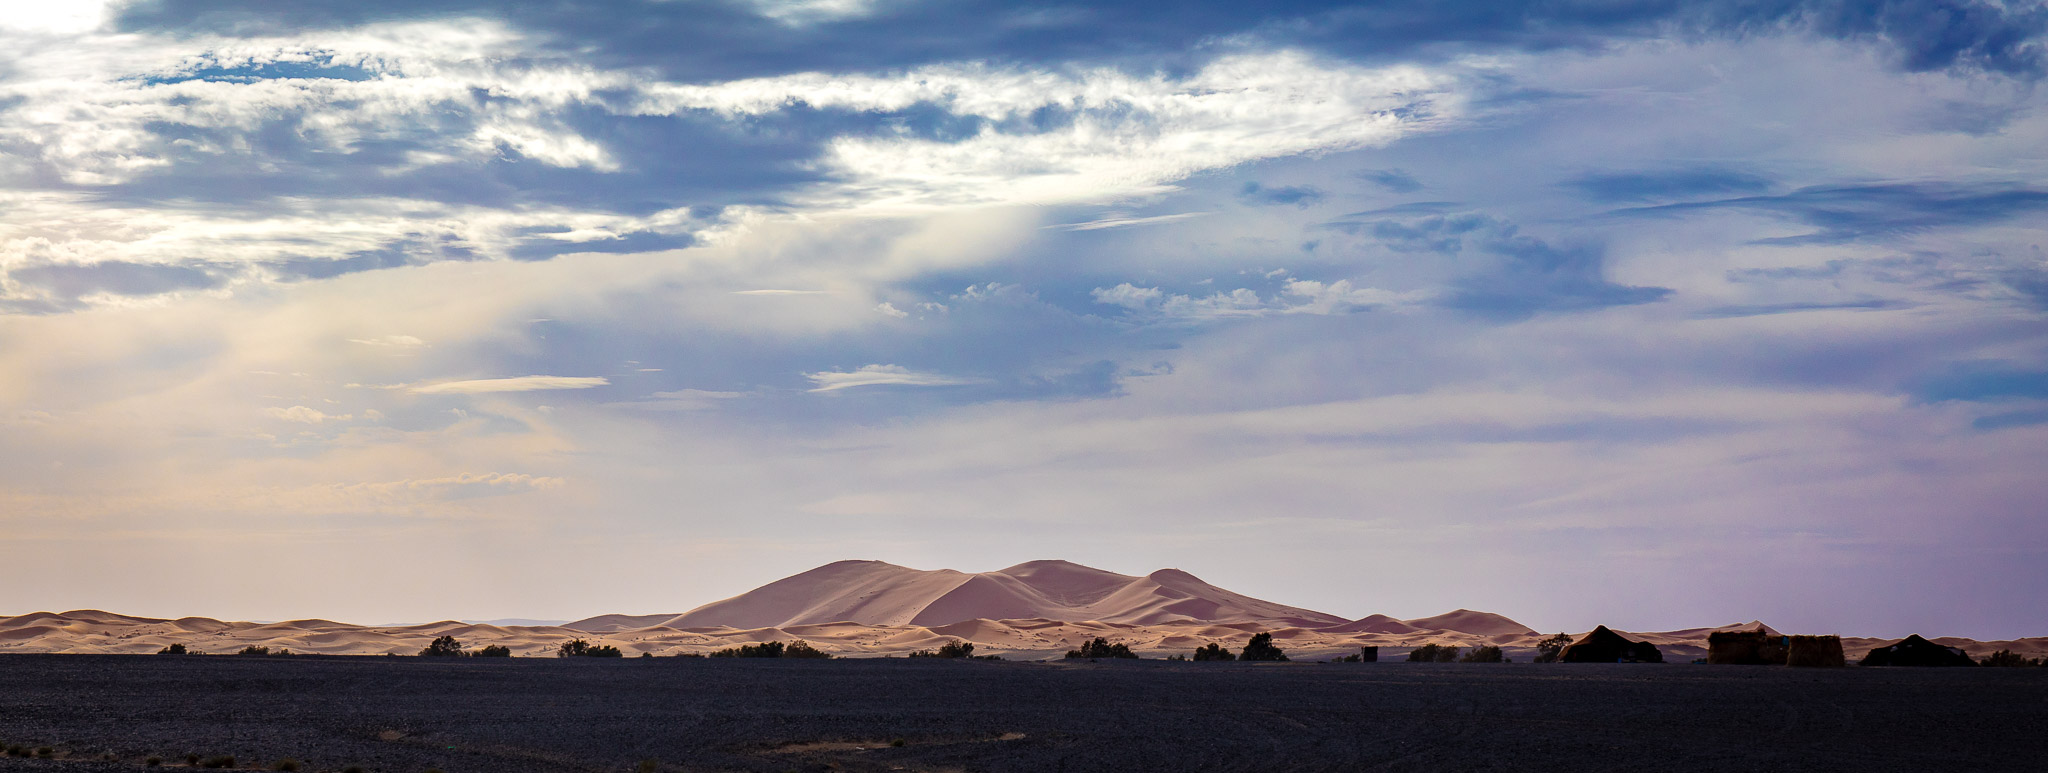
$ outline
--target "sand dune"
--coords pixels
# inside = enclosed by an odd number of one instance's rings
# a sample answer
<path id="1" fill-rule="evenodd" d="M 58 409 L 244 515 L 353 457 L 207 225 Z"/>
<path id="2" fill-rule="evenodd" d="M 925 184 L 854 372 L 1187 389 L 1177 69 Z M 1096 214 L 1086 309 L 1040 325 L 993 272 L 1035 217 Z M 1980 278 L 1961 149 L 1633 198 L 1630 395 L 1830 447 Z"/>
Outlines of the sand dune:
<path id="1" fill-rule="evenodd" d="M 1041 619 L 1149 624 L 1192 622 L 1257 624 L 1271 626 L 1323 626 L 1345 623 L 1341 617 L 1260 600 L 1219 588 L 1181 570 L 1164 569 L 1143 577 L 1129 576 L 1062 561 L 1032 561 L 992 572 L 970 574 L 953 570 L 918 570 L 877 561 L 841 561 L 780 580 L 732 598 L 710 603 L 660 623 L 675 628 L 715 625 L 748 628 L 845 621 L 880 626 L 932 626 L 978 619 Z M 623 620 L 615 615 L 568 623 L 565 627 L 594 632 L 617 630 L 620 625 L 647 621 L 651 615 Z"/>
<path id="2" fill-rule="evenodd" d="M 1528 660 L 1545 635 L 1502 615 L 1464 609 L 1406 621 L 1379 614 L 1352 620 L 1239 595 L 1172 568 L 1138 578 L 1061 561 L 1033 561 L 993 572 L 923 571 L 875 561 L 843 560 L 681 614 L 603 615 L 560 625 L 507 625 L 449 620 L 413 625 L 363 626 L 316 618 L 257 624 L 200 618 L 155 619 L 88 610 L 0 617 L 0 652 L 153 653 L 175 642 L 202 653 L 234 653 L 248 646 L 335 655 L 415 654 L 440 635 L 454 636 L 467 646 L 504 645 L 520 656 L 545 656 L 573 637 L 617 647 L 628 655 L 701 653 L 746 644 L 800 638 L 829 653 L 851 656 L 899 655 L 952 642 L 973 642 L 978 652 L 1020 659 L 1055 658 L 1095 637 L 1124 643 L 1148 657 L 1181 654 L 1212 643 L 1235 649 L 1258 632 L 1266 632 L 1298 659 L 1323 659 L 1377 645 L 1389 659 L 1420 645 L 1501 646 L 1513 659 Z M 1659 645 L 1669 662 L 1704 657 L 1707 638 L 1714 631 L 1772 629 L 1755 622 L 1660 632 L 1617 632 Z M 2031 657 L 2048 655 L 2048 638 L 1984 642 L 1945 637 L 1932 640 L 1981 656 L 2003 648 Z M 1851 658 L 1897 639 L 1844 637 Z"/>
<path id="3" fill-rule="evenodd" d="M 595 633 L 559 626 L 492 626 L 451 621 L 413 626 L 358 626 L 326 620 L 263 624 L 199 619 L 162 620 L 83 611 L 0 617 L 0 653 L 58 652 L 147 654 L 179 642 L 200 653 L 229 654 L 252 645 L 303 653 L 346 655 L 415 654 L 437 636 L 454 635 L 469 647 L 504 645 L 520 656 L 549 656 L 561 642 L 578 637 L 617 647 L 629 655 L 699 653 L 762 641 L 802 639 L 836 655 L 862 657 L 897 655 L 959 641 L 976 643 L 978 652 L 1016 659 L 1052 659 L 1096 636 L 1128 644 L 1147 658 L 1183 653 L 1212 642 L 1236 650 L 1257 631 L 1272 631 L 1277 642 L 1297 659 L 1316 660 L 1357 651 L 1360 646 L 1381 646 L 1383 658 L 1396 659 L 1407 649 L 1429 643 L 1466 647 L 1495 644 L 1517 660 L 1528 661 L 1543 633 L 1491 633 L 1420 629 L 1404 632 L 1344 631 L 1345 626 L 1315 628 L 1181 622 L 1141 624 L 1094 621 L 1068 622 L 1039 618 L 965 620 L 938 626 L 906 625 L 883 626 L 841 622 L 748 628 L 652 626 Z M 1663 632 L 1622 632 L 1628 637 L 1657 643 L 1670 661 L 1682 662 L 1705 655 L 1706 636 L 1714 630 L 1755 629 L 1755 623 Z M 2032 658 L 2048 654 L 2048 638 L 1983 642 L 1942 636 L 1933 641 L 1981 655 L 2007 648 Z M 1896 639 L 1844 637 L 1852 659 L 1871 648 L 1894 643 Z"/>

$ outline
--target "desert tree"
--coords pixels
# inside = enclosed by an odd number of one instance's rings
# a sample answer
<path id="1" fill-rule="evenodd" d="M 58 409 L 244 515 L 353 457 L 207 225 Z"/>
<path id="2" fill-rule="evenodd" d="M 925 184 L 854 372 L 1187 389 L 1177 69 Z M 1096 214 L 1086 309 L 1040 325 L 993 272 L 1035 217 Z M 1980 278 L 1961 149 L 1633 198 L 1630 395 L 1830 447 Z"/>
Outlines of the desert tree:
<path id="1" fill-rule="evenodd" d="M 448 635 L 444 635 L 435 639 L 426 647 L 419 652 L 419 656 L 440 657 L 460 657 L 464 655 L 463 647 L 455 637 Z"/>
<path id="2" fill-rule="evenodd" d="M 1253 635 L 1240 654 L 1239 659 L 1245 661 L 1287 661 L 1288 659 L 1283 650 L 1272 643 L 1272 635 L 1269 631 Z"/>

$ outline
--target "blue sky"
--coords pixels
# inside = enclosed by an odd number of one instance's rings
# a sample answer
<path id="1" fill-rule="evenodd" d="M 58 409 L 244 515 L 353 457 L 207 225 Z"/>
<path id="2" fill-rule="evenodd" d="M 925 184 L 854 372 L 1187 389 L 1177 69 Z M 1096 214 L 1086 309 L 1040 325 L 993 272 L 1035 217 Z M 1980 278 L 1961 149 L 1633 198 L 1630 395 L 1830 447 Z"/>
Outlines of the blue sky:
<path id="1" fill-rule="evenodd" d="M 1055 557 L 1134 574 L 1174 565 L 1236 591 L 1353 617 L 1486 608 L 1546 630 L 1669 629 L 1761 618 L 1782 629 L 1869 635 L 2035 636 L 2048 612 L 2048 252 L 2047 8 L 2014 2 L 1013 4 L 844 0 L 291 3 L 242 0 L 10 3 L 0 25 L 0 543 L 0 613 L 88 606 L 141 614 L 380 620 L 674 612 L 836 559 L 975 571 Z"/>

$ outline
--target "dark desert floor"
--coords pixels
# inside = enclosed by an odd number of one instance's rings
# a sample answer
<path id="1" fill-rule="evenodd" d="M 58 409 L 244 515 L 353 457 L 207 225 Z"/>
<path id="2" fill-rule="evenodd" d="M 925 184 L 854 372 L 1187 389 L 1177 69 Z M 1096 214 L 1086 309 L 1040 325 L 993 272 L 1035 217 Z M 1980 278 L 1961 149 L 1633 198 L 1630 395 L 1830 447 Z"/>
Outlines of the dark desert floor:
<path id="1" fill-rule="evenodd" d="M 0 771 L 140 771 L 148 754 L 182 770 L 186 753 L 235 756 L 241 768 L 265 768 L 283 757 L 301 760 L 306 771 L 338 771 L 349 765 L 386 772 L 627 771 L 652 758 L 662 771 L 907 770 L 1029 771 L 1338 770 L 2039 770 L 2048 756 L 2048 669 L 1795 669 L 1688 665 L 1063 663 L 1049 664 L 917 660 L 489 659 L 0 655 L 0 745 L 49 746 L 56 759 L 0 757 Z"/>

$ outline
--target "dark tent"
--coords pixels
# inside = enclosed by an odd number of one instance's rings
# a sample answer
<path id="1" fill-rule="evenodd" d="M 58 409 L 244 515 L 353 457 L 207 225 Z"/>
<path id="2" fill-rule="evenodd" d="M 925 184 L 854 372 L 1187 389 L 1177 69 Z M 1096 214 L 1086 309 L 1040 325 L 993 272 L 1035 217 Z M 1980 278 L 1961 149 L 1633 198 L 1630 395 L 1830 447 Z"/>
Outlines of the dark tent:
<path id="1" fill-rule="evenodd" d="M 1936 644 L 1915 634 L 1895 644 L 1872 649 L 1859 665 L 1865 666 L 1972 666 L 1977 665 L 1964 650 Z"/>
<path id="2" fill-rule="evenodd" d="M 1649 662 L 1662 663 L 1663 659 L 1660 651 L 1650 643 L 1629 640 L 1601 625 L 1582 638 L 1565 647 L 1559 654 L 1557 662 L 1578 663 Z"/>

